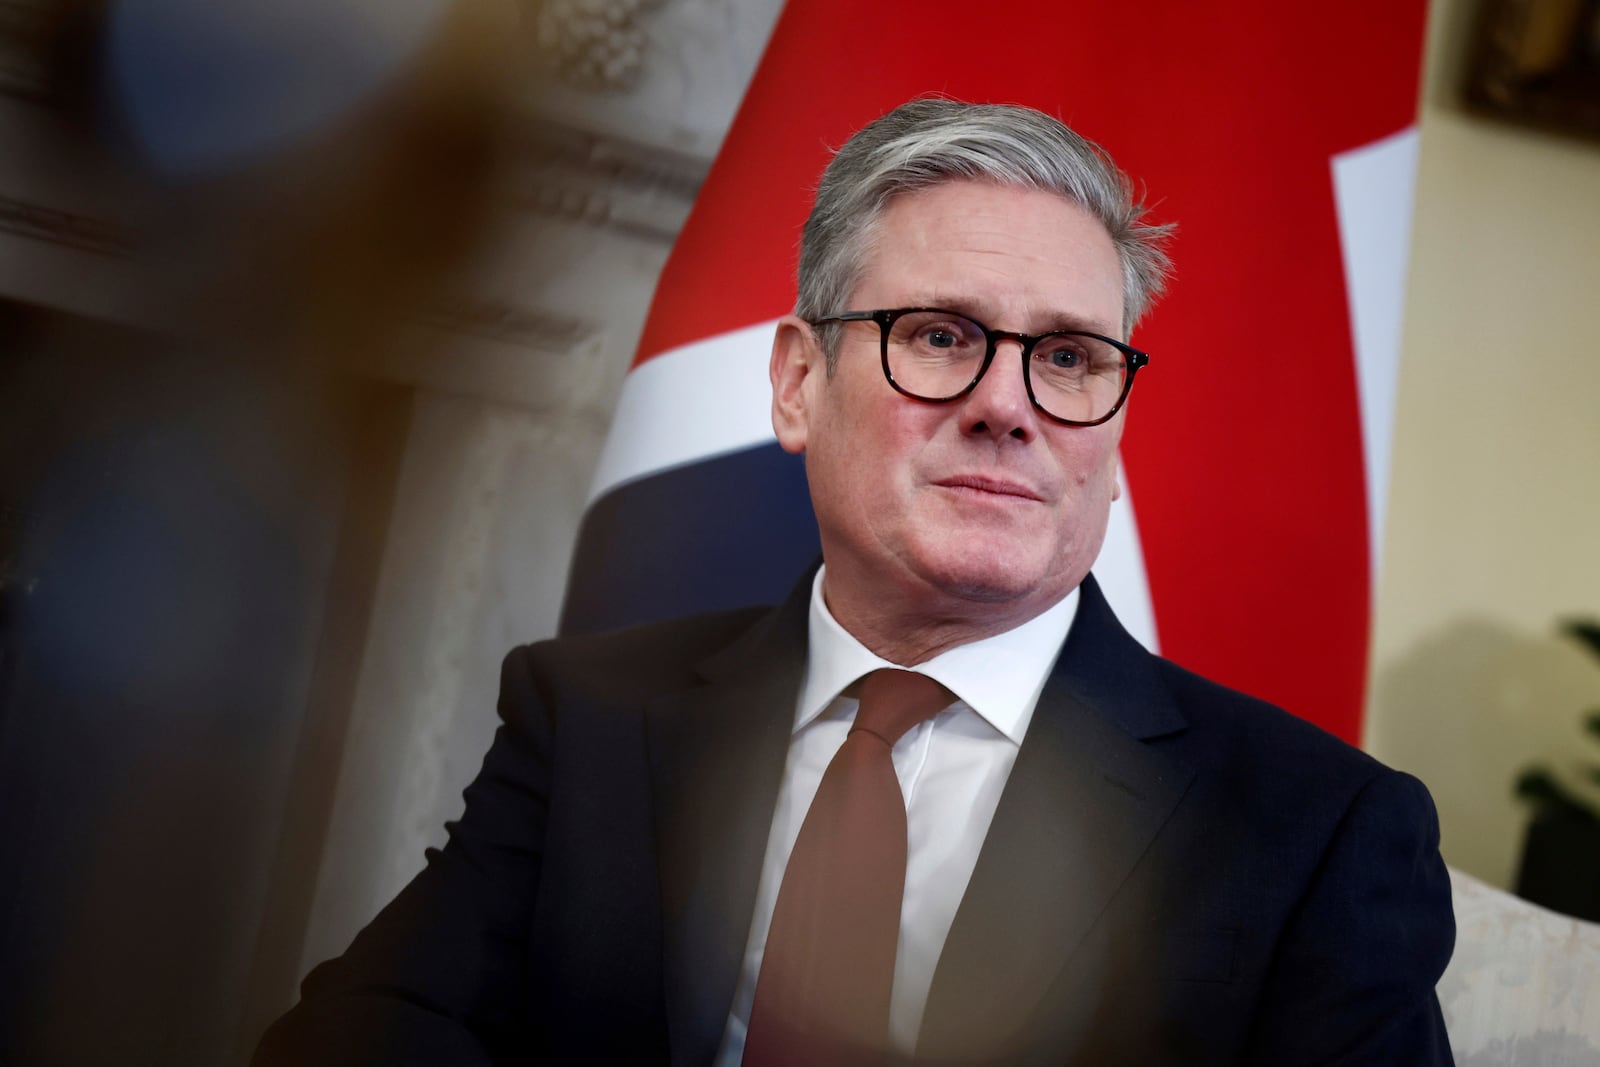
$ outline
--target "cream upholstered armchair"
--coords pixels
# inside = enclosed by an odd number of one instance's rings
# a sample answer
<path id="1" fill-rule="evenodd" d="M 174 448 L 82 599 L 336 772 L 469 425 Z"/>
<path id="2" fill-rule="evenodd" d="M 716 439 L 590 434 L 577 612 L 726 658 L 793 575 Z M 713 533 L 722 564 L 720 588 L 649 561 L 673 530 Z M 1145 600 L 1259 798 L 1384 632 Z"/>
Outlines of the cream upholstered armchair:
<path id="1" fill-rule="evenodd" d="M 1600 925 L 1569 918 L 1537 907 L 1453 869 L 1451 875 L 1458 936 L 1454 955 L 1437 988 L 1458 1067 L 1593 1067 L 1600 1064 Z"/>

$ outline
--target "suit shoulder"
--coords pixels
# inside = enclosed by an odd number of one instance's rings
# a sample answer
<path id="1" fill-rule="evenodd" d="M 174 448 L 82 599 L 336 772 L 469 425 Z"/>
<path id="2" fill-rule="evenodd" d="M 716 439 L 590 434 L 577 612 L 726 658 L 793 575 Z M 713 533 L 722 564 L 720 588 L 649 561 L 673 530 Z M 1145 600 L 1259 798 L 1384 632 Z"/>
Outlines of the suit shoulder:
<path id="1" fill-rule="evenodd" d="M 1214 682 L 1164 659 L 1157 659 L 1161 676 L 1189 723 L 1192 743 L 1215 758 L 1209 762 L 1226 764 L 1240 770 L 1245 763 L 1261 773 L 1340 780 L 1357 789 L 1375 777 L 1395 772 L 1371 756 L 1320 727 L 1276 705 Z"/>
<path id="2" fill-rule="evenodd" d="M 1157 742 L 1195 771 L 1195 795 L 1217 821 L 1249 829 L 1249 837 L 1268 849 L 1281 869 L 1313 870 L 1329 844 L 1353 828 L 1357 840 L 1376 840 L 1385 835 L 1437 848 L 1437 813 L 1423 782 L 1382 762 L 1311 723 L 1265 701 L 1228 688 L 1163 660 L 1160 672 L 1188 722 L 1188 728 Z"/>

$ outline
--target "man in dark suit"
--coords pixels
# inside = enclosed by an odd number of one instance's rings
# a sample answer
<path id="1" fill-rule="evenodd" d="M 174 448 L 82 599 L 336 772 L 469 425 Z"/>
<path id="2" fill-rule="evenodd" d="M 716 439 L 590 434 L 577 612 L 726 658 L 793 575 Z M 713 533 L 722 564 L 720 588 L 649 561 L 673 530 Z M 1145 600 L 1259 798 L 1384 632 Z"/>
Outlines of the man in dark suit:
<path id="1" fill-rule="evenodd" d="M 311 973 L 300 1005 L 267 1033 L 258 1063 L 649 1063 L 1434 1064 L 1451 1060 L 1433 987 L 1450 955 L 1454 927 L 1432 806 L 1422 786 L 1283 712 L 1205 681 L 1148 653 L 1121 629 L 1089 573 L 1117 493 L 1116 452 L 1133 378 L 1148 358 L 1125 341 L 1165 276 L 1161 239 L 1106 156 L 1055 120 L 1029 109 L 916 100 L 858 132 L 829 165 L 803 238 L 797 311 L 779 322 L 771 359 L 774 428 L 784 448 L 804 453 L 824 558 L 784 605 L 530 646 L 506 658 L 499 732 L 447 846 L 340 958 Z"/>

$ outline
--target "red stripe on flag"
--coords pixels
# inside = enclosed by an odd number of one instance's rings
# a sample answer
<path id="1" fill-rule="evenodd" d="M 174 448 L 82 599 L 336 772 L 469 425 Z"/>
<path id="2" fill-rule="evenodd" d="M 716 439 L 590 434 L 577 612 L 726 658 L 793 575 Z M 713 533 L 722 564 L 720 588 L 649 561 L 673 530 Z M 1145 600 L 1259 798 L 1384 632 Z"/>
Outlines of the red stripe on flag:
<path id="1" fill-rule="evenodd" d="M 1368 629 L 1367 518 L 1355 373 L 1330 173 L 1332 155 L 1397 131 L 1414 121 L 1425 3 L 1360 0 L 1332 9 L 1270 3 L 1199 5 L 1183 0 L 1115 4 L 1039 2 L 974 5 L 962 0 L 866 4 L 848 0 L 794 0 L 784 13 L 659 285 L 639 349 L 639 361 L 680 345 L 780 315 L 793 305 L 795 248 L 814 184 L 834 147 L 871 119 L 911 96 L 937 91 L 964 99 L 1026 103 L 1050 111 L 1109 149 L 1122 167 L 1144 183 L 1158 221 L 1178 221 L 1176 285 L 1137 338 L 1155 357 L 1135 393 L 1124 450 L 1164 654 L 1217 679 L 1275 701 L 1354 742 L 1359 735 Z"/>

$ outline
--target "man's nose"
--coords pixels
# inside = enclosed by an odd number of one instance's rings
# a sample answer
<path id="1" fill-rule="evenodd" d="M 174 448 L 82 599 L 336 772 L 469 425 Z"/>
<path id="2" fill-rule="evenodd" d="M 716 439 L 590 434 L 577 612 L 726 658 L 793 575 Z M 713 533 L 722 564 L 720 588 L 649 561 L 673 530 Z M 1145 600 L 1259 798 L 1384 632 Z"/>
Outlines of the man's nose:
<path id="1" fill-rule="evenodd" d="M 1006 339 L 997 342 L 996 351 L 987 369 L 975 388 L 961 404 L 961 428 L 964 433 L 1002 438 L 1007 436 L 1027 442 L 1037 435 L 1039 427 L 1037 414 L 1028 396 L 1021 357 L 1021 342 Z"/>

